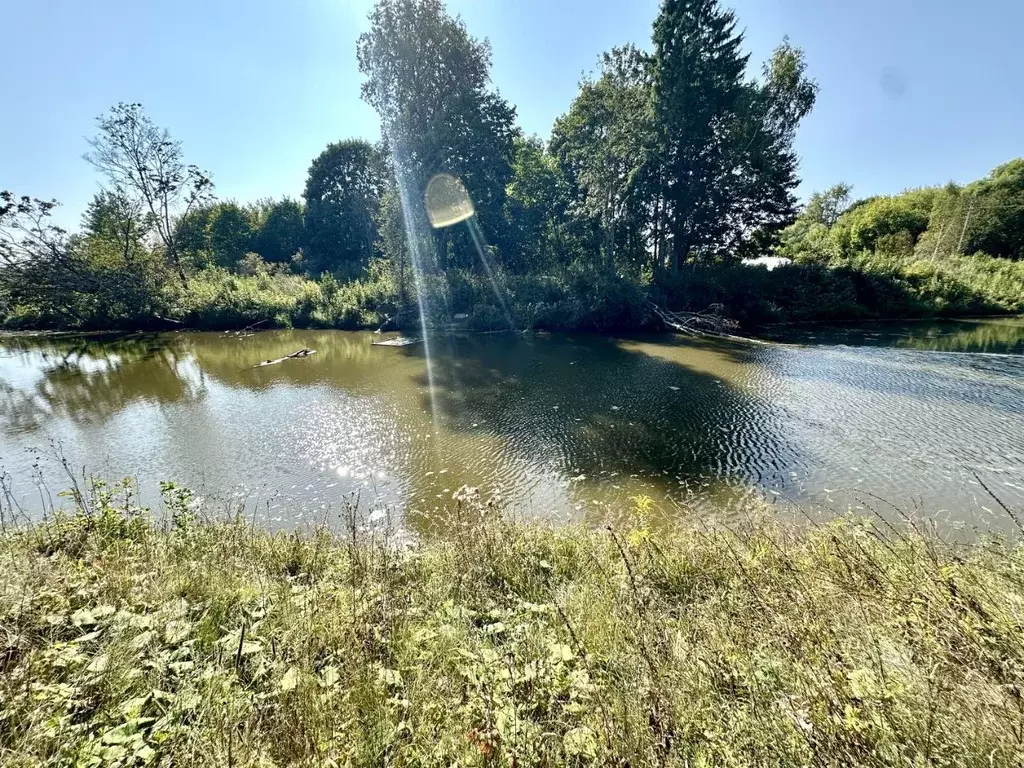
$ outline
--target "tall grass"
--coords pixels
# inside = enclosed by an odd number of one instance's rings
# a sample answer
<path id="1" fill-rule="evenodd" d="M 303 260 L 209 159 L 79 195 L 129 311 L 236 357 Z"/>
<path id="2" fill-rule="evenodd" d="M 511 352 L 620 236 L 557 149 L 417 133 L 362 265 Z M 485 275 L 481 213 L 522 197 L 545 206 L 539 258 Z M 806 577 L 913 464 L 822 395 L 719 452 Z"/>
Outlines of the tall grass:
<path id="1" fill-rule="evenodd" d="M 554 529 L 509 520 L 469 499 L 450 510 L 454 532 L 409 541 L 347 509 L 335 535 L 323 530 L 304 536 L 261 532 L 243 520 L 200 522 L 188 492 L 168 486 L 166 512 L 159 523 L 136 507 L 130 485 L 75 493 L 73 511 L 37 525 L 6 526 L 0 540 L 0 765 L 282 765 L 464 765 L 1019 765 L 1024 758 L 1024 549 L 995 540 L 955 547 L 930 534 L 846 523 L 804 529 L 774 523 L 755 513 L 735 530 L 685 520 L 676 531 L 656 533 L 645 524 L 645 503 L 638 504 L 635 524 L 620 530 Z"/>

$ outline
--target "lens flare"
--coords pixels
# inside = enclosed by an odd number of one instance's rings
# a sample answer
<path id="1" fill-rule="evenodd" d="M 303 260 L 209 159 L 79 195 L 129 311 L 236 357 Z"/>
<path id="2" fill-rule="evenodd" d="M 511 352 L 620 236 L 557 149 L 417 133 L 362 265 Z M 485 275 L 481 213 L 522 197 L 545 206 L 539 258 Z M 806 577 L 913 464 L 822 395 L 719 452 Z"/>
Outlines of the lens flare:
<path id="1" fill-rule="evenodd" d="M 429 182 L 426 189 L 425 198 L 426 208 L 431 225 L 435 228 L 445 228 L 469 219 L 474 215 L 475 209 L 467 191 L 462 182 L 455 177 L 448 174 L 436 174 Z"/>

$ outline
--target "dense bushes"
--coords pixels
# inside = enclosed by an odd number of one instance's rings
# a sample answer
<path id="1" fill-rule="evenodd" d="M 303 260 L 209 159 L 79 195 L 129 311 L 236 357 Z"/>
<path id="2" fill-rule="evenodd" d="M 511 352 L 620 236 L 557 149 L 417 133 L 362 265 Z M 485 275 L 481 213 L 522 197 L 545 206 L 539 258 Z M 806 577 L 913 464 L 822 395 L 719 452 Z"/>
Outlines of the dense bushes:
<path id="1" fill-rule="evenodd" d="M 877 254 L 866 253 L 839 266 L 801 262 L 769 270 L 741 265 L 688 264 L 677 273 L 663 273 L 655 280 L 618 275 L 601 269 L 578 266 L 546 275 L 511 275 L 497 269 L 490 278 L 468 270 L 452 270 L 448 274 L 427 276 L 422 279 L 428 323 L 438 328 L 453 325 L 484 331 L 514 328 L 611 330 L 653 327 L 650 301 L 676 309 L 702 310 L 716 303 L 746 326 L 783 321 L 850 321 L 870 318 L 943 316 L 1024 312 L 1024 264 L 978 254 L 936 263 L 920 259 L 896 264 Z M 214 266 L 197 272 L 183 285 L 172 279 L 157 284 L 115 269 L 96 268 L 91 276 L 97 292 L 78 293 L 58 311 L 44 304 L 0 302 L 3 325 L 10 328 L 60 328 L 103 329 L 184 326 L 215 329 L 249 327 L 376 328 L 389 319 L 394 326 L 417 327 L 419 322 L 415 291 L 411 286 L 403 304 L 391 272 L 382 264 L 372 265 L 360 278 L 342 283 L 329 274 L 313 279 L 257 261 L 250 256 L 246 274 Z"/>

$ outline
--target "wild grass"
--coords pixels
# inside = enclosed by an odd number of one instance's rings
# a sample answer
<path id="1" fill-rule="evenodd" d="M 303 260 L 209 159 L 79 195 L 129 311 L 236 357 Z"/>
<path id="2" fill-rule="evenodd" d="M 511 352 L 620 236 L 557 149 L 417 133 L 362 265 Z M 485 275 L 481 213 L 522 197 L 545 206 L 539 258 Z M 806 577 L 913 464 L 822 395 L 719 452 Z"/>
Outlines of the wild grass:
<path id="1" fill-rule="evenodd" d="M 866 251 L 852 257 L 813 257 L 772 271 L 735 264 L 689 263 L 678 272 L 660 272 L 656 275 L 611 272 L 604 267 L 575 262 L 543 274 L 514 274 L 496 266 L 491 277 L 464 268 L 421 277 L 428 325 L 447 327 L 457 320 L 465 329 L 627 330 L 661 328 L 650 308 L 651 301 L 675 309 L 702 311 L 712 304 L 722 304 L 725 313 L 749 328 L 777 321 L 856 321 L 861 319 L 1024 313 L 1024 263 L 977 254 L 930 261 Z M 296 273 L 281 265 L 268 265 L 253 254 L 232 271 L 214 265 L 196 271 L 185 284 L 144 274 L 129 282 L 121 271 L 107 269 L 92 275 L 99 288 L 89 292 L 70 292 L 58 304 L 10 304 L 0 287 L 0 328 L 125 329 L 184 327 L 206 329 L 259 327 L 336 328 L 419 327 L 419 311 L 413 279 L 407 274 L 403 291 L 385 260 L 374 260 L 357 278 L 343 279 L 326 274 L 315 277 Z"/>
<path id="2" fill-rule="evenodd" d="M 326 766 L 413 765 L 547 766 L 848 765 L 1019 765 L 1024 758 L 1024 549 L 997 540 L 954 546 L 931 534 L 846 523 L 798 529 L 754 515 L 734 530 L 685 520 L 676 531 L 655 533 L 639 505 L 634 525 L 615 530 L 557 529 L 512 521 L 469 500 L 450 510 L 452 533 L 403 542 L 348 510 L 336 535 L 323 530 L 307 535 L 262 532 L 244 521 L 198 522 L 188 492 L 168 486 L 162 521 L 135 506 L 129 485 L 74 494 L 73 511 L 36 525 L 7 526 L 0 538 L 0 765 Z"/>

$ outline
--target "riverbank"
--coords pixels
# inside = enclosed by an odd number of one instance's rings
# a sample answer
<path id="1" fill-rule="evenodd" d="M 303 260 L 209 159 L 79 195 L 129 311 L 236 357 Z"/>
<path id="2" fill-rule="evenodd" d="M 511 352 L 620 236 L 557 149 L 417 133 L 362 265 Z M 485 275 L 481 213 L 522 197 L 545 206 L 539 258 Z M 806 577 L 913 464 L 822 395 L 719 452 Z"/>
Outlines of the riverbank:
<path id="1" fill-rule="evenodd" d="M 390 273 L 371 269 L 359 278 L 343 282 L 327 274 L 314 278 L 266 264 L 248 275 L 213 267 L 196 271 L 185 284 L 170 279 L 152 283 L 143 295 L 127 298 L 117 283 L 87 292 L 73 291 L 58 302 L 12 302 L 5 306 L 0 291 L 0 327 L 15 330 L 57 329 L 68 330 L 233 330 L 251 328 L 419 329 L 421 309 L 429 326 L 448 327 L 454 323 L 469 330 L 519 329 L 621 331 L 652 330 L 663 326 L 651 309 L 652 302 L 670 309 L 702 312 L 717 304 L 723 314 L 739 322 L 745 332 L 773 322 L 857 322 L 876 319 L 918 319 L 1024 313 L 1024 263 L 977 254 L 933 263 L 857 259 L 837 264 L 799 263 L 770 270 L 738 264 L 687 264 L 678 272 L 646 276 L 611 273 L 599 267 L 573 267 L 549 274 L 513 274 L 497 268 L 487 277 L 465 269 L 423 276 L 419 285 L 426 299 L 420 304 L 410 292 L 404 296 Z"/>
<path id="2" fill-rule="evenodd" d="M 671 534 L 648 530 L 643 502 L 633 513 L 634 524 L 613 530 L 553 529 L 502 520 L 494 511 L 464 504 L 449 515 L 460 534 L 412 542 L 346 514 L 342 534 L 270 535 L 244 522 L 197 522 L 186 492 L 169 488 L 167 522 L 154 526 L 112 492 L 96 496 L 76 515 L 0 534 L 2 656 L 0 762 L 12 766 L 49 764 L 192 765 L 797 765 L 1018 764 L 1022 758 L 1024 549 L 997 540 L 956 548 L 922 532 L 840 523 L 812 529 L 781 526 L 755 511 L 736 530 L 708 529 L 693 519 Z"/>

